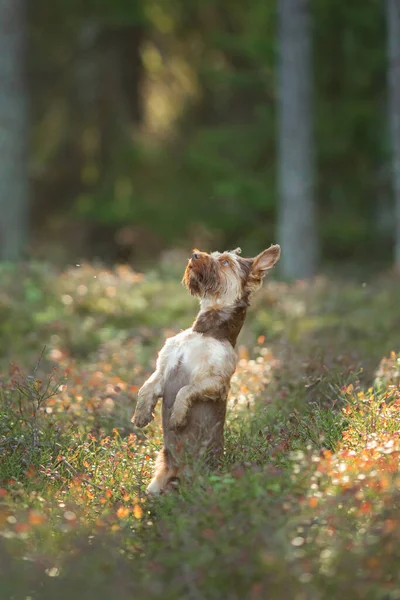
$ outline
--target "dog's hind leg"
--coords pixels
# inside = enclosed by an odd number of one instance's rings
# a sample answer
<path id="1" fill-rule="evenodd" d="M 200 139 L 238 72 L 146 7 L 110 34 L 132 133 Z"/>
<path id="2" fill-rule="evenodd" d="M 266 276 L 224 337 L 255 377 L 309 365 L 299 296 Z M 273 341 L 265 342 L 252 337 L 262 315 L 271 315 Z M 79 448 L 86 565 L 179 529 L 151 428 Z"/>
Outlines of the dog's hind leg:
<path id="1" fill-rule="evenodd" d="M 172 482 L 177 478 L 178 470 L 170 451 L 164 447 L 159 453 L 156 460 L 154 477 L 148 486 L 146 491 L 150 495 L 158 495 L 166 491 Z"/>

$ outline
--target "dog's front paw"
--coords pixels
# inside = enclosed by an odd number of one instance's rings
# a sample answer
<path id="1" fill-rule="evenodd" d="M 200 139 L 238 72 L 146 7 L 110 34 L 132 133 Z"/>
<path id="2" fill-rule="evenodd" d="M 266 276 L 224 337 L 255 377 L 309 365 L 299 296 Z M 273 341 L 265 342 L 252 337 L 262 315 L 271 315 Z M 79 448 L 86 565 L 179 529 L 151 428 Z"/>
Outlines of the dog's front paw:
<path id="1" fill-rule="evenodd" d="M 141 428 L 145 427 L 148 423 L 150 423 L 153 417 L 151 411 L 137 409 L 131 420 L 131 421 L 135 427 Z"/>
<path id="2" fill-rule="evenodd" d="M 185 426 L 187 419 L 187 410 L 185 405 L 175 403 L 175 405 L 171 414 L 169 422 L 171 429 L 177 429 Z"/>

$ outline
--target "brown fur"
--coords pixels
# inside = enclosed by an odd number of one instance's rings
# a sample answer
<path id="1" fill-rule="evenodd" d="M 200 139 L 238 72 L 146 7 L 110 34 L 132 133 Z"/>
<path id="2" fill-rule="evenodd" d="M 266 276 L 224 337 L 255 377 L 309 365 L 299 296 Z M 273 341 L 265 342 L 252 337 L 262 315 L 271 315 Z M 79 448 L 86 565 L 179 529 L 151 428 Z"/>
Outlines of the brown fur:
<path id="1" fill-rule="evenodd" d="M 211 336 L 218 340 L 227 340 L 234 348 L 238 337 L 244 323 L 247 311 L 247 303 L 242 300 L 233 308 L 223 309 L 210 308 L 210 310 L 199 313 L 193 325 L 193 330 L 202 334 Z"/>
<path id="2" fill-rule="evenodd" d="M 210 256 L 206 253 L 202 253 L 195 249 L 192 254 L 199 254 L 200 258 L 194 261 L 190 261 L 185 271 L 183 281 L 186 286 L 192 295 L 200 296 L 200 295 L 217 293 L 220 285 L 220 277 L 218 268 L 215 261 L 210 260 Z"/>
<path id="3" fill-rule="evenodd" d="M 222 400 L 213 402 L 207 399 L 197 398 L 191 409 L 185 427 L 179 430 L 172 429 L 169 425 L 172 410 L 178 391 L 189 382 L 189 374 L 181 364 L 174 369 L 165 385 L 162 407 L 162 418 L 164 437 L 164 446 L 157 459 L 155 467 L 155 477 L 161 482 L 163 491 L 167 491 L 176 485 L 182 475 L 182 465 L 185 464 L 186 471 L 190 470 L 190 463 L 200 458 L 206 458 L 209 465 L 216 466 L 222 456 L 224 445 L 224 425 L 226 410 L 226 402 Z M 225 394 L 221 389 L 221 399 Z"/>

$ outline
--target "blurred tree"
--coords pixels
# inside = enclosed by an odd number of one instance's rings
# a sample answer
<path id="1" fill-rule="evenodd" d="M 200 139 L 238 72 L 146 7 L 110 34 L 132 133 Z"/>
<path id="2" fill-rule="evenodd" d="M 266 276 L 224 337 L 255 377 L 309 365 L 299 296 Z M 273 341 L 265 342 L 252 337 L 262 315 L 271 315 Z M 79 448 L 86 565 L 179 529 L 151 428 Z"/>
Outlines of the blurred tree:
<path id="1" fill-rule="evenodd" d="M 314 200 L 314 179 L 315 181 L 312 91 L 311 26 L 308 0 L 279 0 L 278 17 L 278 181 L 279 188 L 278 225 L 278 238 L 282 248 L 281 268 L 284 276 L 300 278 L 312 276 L 315 272 L 317 260 L 317 237 Z"/>
<path id="2" fill-rule="evenodd" d="M 389 117 L 392 154 L 392 184 L 395 198 L 396 212 L 395 263 L 396 269 L 400 271 L 400 0 L 386 0 L 387 29 L 388 43 L 388 82 L 389 104 Z"/>
<path id="3" fill-rule="evenodd" d="M 333 0 L 311 0 L 304 7 L 312 13 L 313 27 L 315 102 L 302 117 L 304 96 L 311 97 L 309 45 L 298 52 L 298 37 L 309 25 L 298 17 L 289 0 L 285 14 L 290 16 L 294 36 L 276 61 L 277 21 L 278 1 L 252 0 L 69 0 L 37 0 L 29 4 L 30 66 L 29 86 L 32 112 L 32 150 L 30 158 L 35 210 L 32 215 L 36 256 L 47 257 L 51 246 L 68 260 L 72 252 L 115 260 L 145 254 L 155 259 L 161 247 L 198 244 L 208 248 L 241 245 L 250 254 L 276 238 L 276 214 L 282 224 L 284 203 L 278 204 L 276 190 L 277 132 L 290 131 L 278 156 L 287 158 L 279 170 L 279 188 L 292 189 L 296 209 L 285 212 L 300 239 L 295 240 L 289 227 L 281 228 L 287 237 L 283 256 L 299 258 L 316 253 L 315 229 L 304 224 L 315 219 L 312 199 L 314 182 L 318 208 L 318 232 L 323 258 L 335 262 L 387 261 L 392 245 L 393 218 L 387 152 L 387 133 L 382 125 L 387 116 L 386 89 L 385 2 L 363 0 L 363 4 Z M 284 56 L 300 63 L 302 52 L 306 57 L 306 78 L 291 64 L 296 80 L 276 76 L 275 68 Z M 283 80 L 289 101 L 285 119 L 276 99 L 276 81 L 280 97 Z M 311 110 L 313 114 L 318 171 L 314 180 Z M 68 232 L 74 243 L 59 245 L 60 233 L 68 240 Z M 304 168 L 310 173 L 300 177 L 299 188 L 295 179 Z M 303 143 L 310 145 L 309 156 L 301 150 Z M 290 95 L 294 90 L 303 100 L 299 103 Z M 372 249 L 371 236 L 380 242 Z M 280 116 L 277 128 L 276 108 Z"/>
<path id="4" fill-rule="evenodd" d="M 29 196 L 27 154 L 28 130 L 27 105 L 27 92 L 25 82 L 25 57 L 26 43 L 25 0 L 0 0 L 0 260 L 15 260 L 20 258 L 26 245 L 28 213 L 28 200 Z"/>

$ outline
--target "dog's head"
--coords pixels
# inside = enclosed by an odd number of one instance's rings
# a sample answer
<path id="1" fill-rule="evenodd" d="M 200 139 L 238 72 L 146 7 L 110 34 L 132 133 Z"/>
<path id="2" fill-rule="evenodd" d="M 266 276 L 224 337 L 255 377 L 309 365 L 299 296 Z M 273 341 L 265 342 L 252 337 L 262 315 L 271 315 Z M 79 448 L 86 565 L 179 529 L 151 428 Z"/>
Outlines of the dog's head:
<path id="1" fill-rule="evenodd" d="M 232 251 L 208 253 L 194 250 L 184 274 L 183 281 L 191 294 L 199 297 L 204 305 L 230 306 L 242 298 L 246 300 L 261 286 L 265 274 L 276 264 L 280 256 L 280 245 L 274 245 L 253 258 L 244 258 L 240 256 L 241 252 L 240 247 Z"/>

